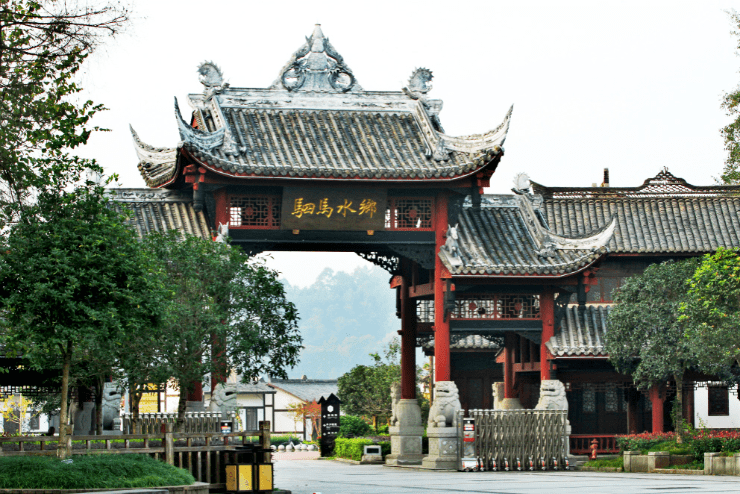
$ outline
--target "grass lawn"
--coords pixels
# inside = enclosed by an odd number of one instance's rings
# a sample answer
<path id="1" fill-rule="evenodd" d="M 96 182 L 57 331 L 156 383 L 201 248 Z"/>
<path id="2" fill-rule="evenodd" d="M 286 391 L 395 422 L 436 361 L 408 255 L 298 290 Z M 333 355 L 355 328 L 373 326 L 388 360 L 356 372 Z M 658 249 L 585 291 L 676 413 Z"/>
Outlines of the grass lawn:
<path id="1" fill-rule="evenodd" d="M 623 459 L 622 455 L 620 457 L 612 459 L 600 459 L 587 461 L 584 466 L 597 468 L 604 467 L 611 467 L 624 468 Z"/>
<path id="2" fill-rule="evenodd" d="M 145 455 L 127 454 L 121 455 L 108 454 L 104 455 L 75 455 L 70 463 L 65 463 L 52 456 L 0 457 L 0 488 L 19 489 L 74 489 L 151 487 L 194 484 L 195 480 L 191 474 L 185 470 L 174 467 Z"/>

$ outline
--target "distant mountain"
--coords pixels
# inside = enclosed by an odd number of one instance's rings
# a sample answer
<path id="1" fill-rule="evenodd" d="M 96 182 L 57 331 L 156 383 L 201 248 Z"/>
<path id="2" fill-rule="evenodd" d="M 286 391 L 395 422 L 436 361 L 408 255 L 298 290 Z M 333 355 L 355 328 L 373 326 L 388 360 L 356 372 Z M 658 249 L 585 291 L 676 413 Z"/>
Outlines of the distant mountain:
<path id="1" fill-rule="evenodd" d="M 372 364 L 369 353 L 382 352 L 383 348 L 400 328 L 400 320 L 396 317 L 395 292 L 389 288 L 390 275 L 377 266 L 357 267 L 351 274 L 326 268 L 319 276 L 314 284 L 304 288 L 291 285 L 283 279 L 288 299 L 296 304 L 300 317 L 299 326 L 304 340 L 299 365 L 287 372 L 291 378 L 299 378 L 305 374 L 308 378 L 329 379 L 337 378 L 358 364 Z"/>

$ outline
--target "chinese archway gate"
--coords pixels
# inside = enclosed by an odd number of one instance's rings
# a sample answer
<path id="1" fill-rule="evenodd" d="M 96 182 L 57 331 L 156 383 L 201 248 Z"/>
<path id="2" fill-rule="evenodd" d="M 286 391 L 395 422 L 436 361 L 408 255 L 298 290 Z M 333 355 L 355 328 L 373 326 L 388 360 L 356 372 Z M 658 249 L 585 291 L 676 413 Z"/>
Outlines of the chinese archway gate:
<path id="1" fill-rule="evenodd" d="M 614 224 L 589 236 L 573 239 L 553 234 L 541 219 L 540 206 L 524 184 L 516 196 L 486 196 L 482 194 L 502 158 L 512 110 L 490 133 L 458 137 L 445 134 L 438 119 L 443 102 L 428 97 L 432 75 L 426 68 L 414 71 L 406 87 L 396 92 L 366 92 L 318 26 L 302 47 L 294 53 L 269 89 L 230 88 L 216 65 L 204 62 L 199 69 L 203 92 L 188 95 L 193 114 L 184 119 L 175 101 L 181 143 L 175 148 L 156 148 L 143 143 L 132 129 L 141 173 L 150 189 L 118 191 L 118 200 L 132 204 L 141 231 L 176 228 L 203 234 L 226 235 L 250 253 L 272 250 L 354 252 L 391 272 L 401 320 L 402 368 L 401 401 L 416 399 L 415 348 L 420 341 L 433 341 L 435 383 L 451 382 L 450 336 L 481 336 L 491 341 L 504 338 L 505 398 L 515 399 L 513 378 L 516 366 L 528 366 L 550 380 L 552 358 L 544 344 L 553 334 L 557 312 L 572 293 L 583 293 L 596 263 L 602 258 Z M 420 460 L 420 432 L 418 456 L 412 439 L 407 461 Z M 514 352 L 526 346 L 528 362 L 515 361 Z M 440 430 L 452 424 L 435 423 Z M 431 466 L 444 466 L 443 458 Z"/>

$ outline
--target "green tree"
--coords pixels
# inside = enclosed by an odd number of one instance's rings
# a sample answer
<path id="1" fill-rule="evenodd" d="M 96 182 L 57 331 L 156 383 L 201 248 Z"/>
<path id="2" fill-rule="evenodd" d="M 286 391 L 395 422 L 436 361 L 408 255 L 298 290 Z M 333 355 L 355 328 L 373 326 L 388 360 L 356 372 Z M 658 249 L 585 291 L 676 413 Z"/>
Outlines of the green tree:
<path id="1" fill-rule="evenodd" d="M 124 218 L 107 206 L 107 201 L 102 195 L 86 190 L 79 190 L 72 193 L 42 193 L 35 206 L 23 212 L 18 223 L 13 225 L 1 252 L 0 275 L 4 316 L 4 343 L 8 352 L 23 355 L 32 367 L 41 369 L 62 366 L 60 423 L 68 423 L 68 394 L 72 366 L 89 351 L 101 348 L 100 341 L 116 342 L 122 347 L 125 332 L 144 332 L 156 326 L 163 293 L 156 284 L 160 278 L 149 260 L 145 257 L 133 230 L 124 224 Z M 60 439 L 65 435 L 65 428 L 61 426 Z"/>
<path id="2" fill-rule="evenodd" d="M 104 107 L 89 101 L 77 101 L 80 90 L 74 79 L 83 62 L 103 38 L 117 33 L 127 20 L 128 12 L 119 5 L 99 3 L 97 7 L 83 1 L 26 0 L 3 0 L 0 7 L 0 228 L 8 221 L 16 221 L 25 205 L 33 202 L 36 195 L 44 191 L 57 191 L 79 181 L 85 172 L 102 173 L 98 163 L 69 155 L 69 150 L 86 143 L 92 131 L 98 129 L 91 125 L 91 118 Z"/>
<path id="3" fill-rule="evenodd" d="M 740 86 L 739 86 L 731 92 L 724 94 L 721 106 L 725 111 L 728 116 L 733 118 L 732 122 L 722 128 L 720 132 L 723 138 L 727 155 L 724 168 L 720 178 L 721 181 L 727 184 L 740 184 Z M 734 29 L 730 32 L 737 37 L 737 49 L 740 50 L 740 15 L 734 11 L 727 12 L 730 16 Z"/>
<path id="4" fill-rule="evenodd" d="M 642 389 L 659 384 L 673 377 L 676 384 L 676 405 L 674 409 L 674 421 L 677 431 L 682 423 L 682 389 L 685 371 L 698 365 L 696 345 L 684 336 L 684 326 L 679 319 L 679 307 L 687 301 L 688 280 L 693 274 L 698 264 L 698 259 L 689 259 L 679 262 L 670 261 L 649 266 L 642 274 L 629 277 L 616 292 L 614 298 L 616 305 L 609 314 L 606 347 L 610 360 L 618 371 L 631 374 L 636 385 Z"/>
<path id="5" fill-rule="evenodd" d="M 373 366 L 357 365 L 338 379 L 338 393 L 342 403 L 344 413 L 372 418 L 377 429 L 379 421 L 388 421 L 392 413 L 391 384 L 401 382 L 400 347 L 399 340 L 395 337 L 384 351 L 382 357 L 376 353 L 370 355 L 374 362 Z M 422 420 L 425 424 L 429 408 L 429 401 L 417 390 L 417 396 L 422 412 Z M 416 366 L 417 382 L 421 380 L 422 368 Z"/>
<path id="6" fill-rule="evenodd" d="M 729 369 L 734 364 L 740 364 L 740 258 L 737 251 L 721 248 L 712 254 L 705 255 L 690 281 L 689 298 L 681 307 L 682 319 L 686 326 L 687 340 L 694 342 L 700 363 L 705 370 L 724 379 L 733 379 Z"/>
<path id="7" fill-rule="evenodd" d="M 187 235 L 182 238 L 175 232 L 165 235 L 150 235 L 145 240 L 145 247 L 152 257 L 160 260 L 170 295 L 166 307 L 165 323 L 158 337 L 158 347 L 161 351 L 161 361 L 168 375 L 176 379 L 179 385 L 178 428 L 183 423 L 187 394 L 210 373 L 223 381 L 234 370 L 247 383 L 263 374 L 287 378 L 286 368 L 297 364 L 302 340 L 297 327 L 298 315 L 294 305 L 286 299 L 283 286 L 277 279 L 279 273 L 266 267 L 263 263 L 250 260 L 241 249 L 222 243 Z"/>

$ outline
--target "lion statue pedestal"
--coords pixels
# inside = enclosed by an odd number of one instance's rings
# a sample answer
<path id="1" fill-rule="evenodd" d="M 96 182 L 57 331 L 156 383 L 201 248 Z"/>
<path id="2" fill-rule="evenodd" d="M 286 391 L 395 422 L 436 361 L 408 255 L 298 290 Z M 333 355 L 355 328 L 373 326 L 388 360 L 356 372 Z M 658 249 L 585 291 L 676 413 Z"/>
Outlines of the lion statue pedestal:
<path id="1" fill-rule="evenodd" d="M 392 408 L 392 415 L 389 430 L 391 441 L 391 454 L 386 456 L 386 465 L 420 465 L 422 460 L 422 443 L 423 427 L 421 421 L 421 411 L 416 399 L 401 399 L 401 393 L 400 384 L 395 383 L 391 386 Z"/>
<path id="2" fill-rule="evenodd" d="M 429 453 L 422 462 L 422 468 L 440 470 L 457 470 L 458 434 L 456 425 L 457 411 L 461 409 L 457 387 L 453 381 L 440 381 L 435 383 L 434 396 L 434 401 L 430 410 L 427 434 L 429 441 Z"/>

